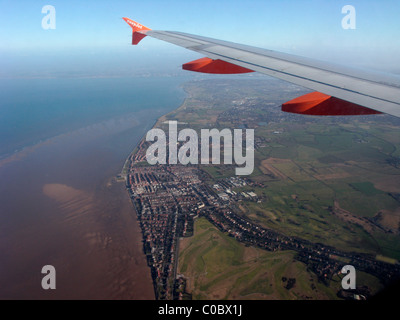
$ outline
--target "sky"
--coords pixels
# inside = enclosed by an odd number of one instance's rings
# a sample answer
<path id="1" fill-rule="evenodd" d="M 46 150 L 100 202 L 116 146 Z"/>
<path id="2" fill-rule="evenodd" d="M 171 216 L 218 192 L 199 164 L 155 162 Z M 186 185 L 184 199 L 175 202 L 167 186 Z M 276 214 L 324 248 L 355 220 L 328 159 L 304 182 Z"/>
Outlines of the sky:
<path id="1" fill-rule="evenodd" d="M 101 0 L 0 0 L 0 77 L 25 76 L 108 75 L 113 75 L 160 70 L 174 70 L 184 63 L 202 57 L 195 53 L 148 37 L 138 46 L 131 46 L 131 28 L 120 18 L 129 17 L 152 29 L 179 31 L 300 55 L 341 64 L 396 73 L 400 74 L 400 41 L 398 34 L 400 27 L 400 1 L 396 0 L 244 0 L 152 0 L 141 1 Z M 52 5 L 56 11 L 56 29 L 46 30 L 42 28 L 42 19 L 47 15 L 41 11 L 45 5 Z M 342 9 L 346 4 L 355 7 L 356 29 L 342 29 L 342 19 L 347 15 L 342 13 Z"/>

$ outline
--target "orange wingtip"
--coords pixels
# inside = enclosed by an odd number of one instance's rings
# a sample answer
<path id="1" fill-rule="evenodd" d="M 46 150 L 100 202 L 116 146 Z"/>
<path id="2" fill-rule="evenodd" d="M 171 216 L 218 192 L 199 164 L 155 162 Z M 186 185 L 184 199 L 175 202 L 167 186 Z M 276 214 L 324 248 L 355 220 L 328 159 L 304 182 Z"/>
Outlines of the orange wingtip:
<path id="1" fill-rule="evenodd" d="M 146 32 L 151 29 L 144 26 L 128 18 L 124 17 L 123 20 L 127 22 L 131 27 L 133 31 L 132 38 L 132 43 L 133 45 L 137 45 L 145 36 L 146 38 Z"/>
<path id="2" fill-rule="evenodd" d="M 151 29 L 144 26 L 139 23 L 132 20 L 128 18 L 124 17 L 123 16 L 123 20 L 127 22 L 132 28 L 134 32 L 142 31 L 151 30 Z"/>

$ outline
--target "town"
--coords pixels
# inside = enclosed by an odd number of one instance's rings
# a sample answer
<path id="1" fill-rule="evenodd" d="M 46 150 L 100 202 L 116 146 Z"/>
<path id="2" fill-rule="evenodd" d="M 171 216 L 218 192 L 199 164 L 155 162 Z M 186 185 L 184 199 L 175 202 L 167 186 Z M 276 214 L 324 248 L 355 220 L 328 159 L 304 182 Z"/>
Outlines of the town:
<path id="1" fill-rule="evenodd" d="M 127 159 L 120 177 L 125 182 L 136 211 L 143 235 L 143 247 L 153 280 L 156 299 L 189 299 L 198 297 L 197 288 L 193 288 L 193 277 L 182 272 L 178 259 L 185 256 L 185 244 L 195 238 L 196 222 L 206 220 L 224 235 L 247 247 L 280 253 L 286 251 L 305 266 L 306 272 L 339 298 L 352 299 L 374 295 L 381 286 L 385 287 L 400 276 L 400 266 L 396 258 L 397 238 L 400 233 L 396 220 L 388 223 L 391 208 L 397 208 L 400 198 L 396 188 L 385 191 L 383 180 L 395 187 L 398 175 L 397 158 L 391 154 L 398 146 L 381 133 L 375 142 L 369 130 L 370 124 L 391 132 L 400 124 L 394 117 L 358 117 L 357 121 L 344 117 L 314 118 L 280 112 L 280 104 L 291 95 L 298 96 L 304 89 L 277 80 L 212 80 L 196 81 L 184 84 L 188 97 L 178 109 L 161 117 L 153 127 L 163 130 L 168 145 L 169 124 L 176 121 L 179 128 L 191 128 L 199 135 L 204 128 L 216 128 L 221 135 L 224 128 L 254 128 L 254 170 L 252 174 L 240 176 L 235 174 L 236 165 L 224 161 L 214 164 L 214 150 L 195 164 L 150 163 L 146 153 L 153 144 L 144 137 Z M 356 290 L 344 291 L 332 287 L 342 276 L 340 272 L 344 265 L 353 265 L 358 272 L 366 274 L 375 282 L 364 286 L 359 282 Z M 288 291 L 300 285 L 292 275 L 283 276 L 280 285 Z M 186 141 L 172 139 L 174 146 L 165 145 L 165 158 L 169 159 L 169 151 L 180 150 Z M 218 155 L 225 160 L 225 139 L 221 139 Z M 308 283 L 313 292 L 314 283 Z M 216 147 L 213 141 L 208 147 Z M 202 147 L 199 140 L 198 151 Z"/>
<path id="2" fill-rule="evenodd" d="M 143 236 L 143 248 L 151 272 L 156 298 L 162 300 L 191 298 L 185 290 L 185 278 L 181 275 L 177 275 L 177 264 L 179 252 L 179 238 L 192 236 L 194 219 L 200 216 L 205 217 L 220 230 L 244 244 L 258 247 L 269 251 L 292 250 L 297 252 L 296 259 L 306 264 L 318 277 L 321 282 L 328 284 L 334 275 L 339 273 L 343 266 L 343 259 L 345 259 L 358 270 L 367 272 L 374 275 L 384 283 L 388 283 L 400 274 L 400 265 L 375 260 L 375 256 L 361 253 L 343 252 L 332 247 L 298 238 L 287 236 L 273 230 L 262 227 L 234 211 L 232 204 L 241 199 L 260 201 L 256 193 L 252 191 L 238 193 L 232 190 L 236 187 L 259 185 L 247 177 L 234 176 L 222 179 L 210 186 L 203 182 L 208 174 L 198 165 L 165 164 L 149 165 L 144 161 L 148 142 L 143 140 L 129 158 L 126 179 L 127 188 L 136 210 Z M 368 296 L 368 291 L 361 291 L 363 297 Z"/>
<path id="3" fill-rule="evenodd" d="M 157 140 L 146 150 L 146 159 L 149 164 L 167 164 L 167 145 L 168 147 L 168 164 L 175 164 L 179 163 L 184 164 L 199 164 L 199 149 L 201 149 L 200 160 L 201 164 L 209 164 L 211 158 L 212 164 L 220 164 L 220 151 L 221 139 L 223 136 L 224 154 L 224 164 L 232 164 L 232 155 L 236 164 L 241 165 L 245 164 L 244 168 L 240 167 L 235 170 L 237 175 L 250 175 L 254 169 L 254 130 L 250 129 L 245 130 L 246 134 L 243 134 L 242 129 L 234 129 L 233 135 L 230 129 L 226 128 L 220 131 L 216 128 L 212 129 L 202 129 L 200 142 L 196 131 L 192 129 L 182 129 L 178 135 L 177 125 L 177 121 L 168 121 L 168 144 L 166 132 L 158 128 L 154 128 L 149 131 L 146 136 L 146 141 L 152 141 Z M 212 156 L 209 155 L 210 143 L 210 138 L 212 142 Z M 185 142 L 180 148 L 178 153 L 178 142 Z M 245 140 L 245 148 L 243 148 L 243 136 Z M 244 158 L 242 154 L 243 149 L 246 151 Z"/>

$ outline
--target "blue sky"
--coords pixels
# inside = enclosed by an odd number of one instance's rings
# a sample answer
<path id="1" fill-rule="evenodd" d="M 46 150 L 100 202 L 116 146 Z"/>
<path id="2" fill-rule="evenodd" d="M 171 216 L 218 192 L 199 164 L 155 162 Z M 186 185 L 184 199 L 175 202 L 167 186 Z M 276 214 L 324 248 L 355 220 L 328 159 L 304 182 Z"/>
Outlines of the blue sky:
<path id="1" fill-rule="evenodd" d="M 122 70 L 130 67 L 144 70 L 158 67 L 168 69 L 197 58 L 197 54 L 147 37 L 138 47 L 131 47 L 131 29 L 121 18 L 127 16 L 153 29 L 174 30 L 217 38 L 339 63 L 399 73 L 400 41 L 398 35 L 400 28 L 400 1 L 394 0 L 250 0 L 246 1 L 222 0 L 183 1 L 179 0 L 113 1 L 107 0 L 0 0 L 0 59 L 0 76 L 10 73 L 33 73 L 37 75 L 55 72 L 84 72 L 91 74 Z M 356 30 L 343 30 L 341 23 L 344 16 L 341 11 L 343 6 L 350 4 L 356 8 Z M 56 10 L 56 30 L 42 30 L 41 22 L 44 16 L 41 9 L 45 5 L 53 5 Z"/>

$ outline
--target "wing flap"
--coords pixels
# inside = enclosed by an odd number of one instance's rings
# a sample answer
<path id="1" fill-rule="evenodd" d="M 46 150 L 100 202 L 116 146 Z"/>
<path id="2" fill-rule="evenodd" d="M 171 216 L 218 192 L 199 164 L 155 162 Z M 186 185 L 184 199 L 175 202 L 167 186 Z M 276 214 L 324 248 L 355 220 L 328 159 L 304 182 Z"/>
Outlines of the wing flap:
<path id="1" fill-rule="evenodd" d="M 381 112 L 358 105 L 318 92 L 312 92 L 282 104 L 282 111 L 291 113 L 326 116 L 338 116 L 361 115 L 380 114 Z"/>
<path id="2" fill-rule="evenodd" d="M 205 57 L 207 58 L 202 58 L 185 64 L 181 67 L 185 70 L 199 72 L 203 73 L 220 74 L 233 74 L 250 73 L 255 71 L 236 65 L 237 64 L 232 64 L 222 60 L 215 60 Z"/>

